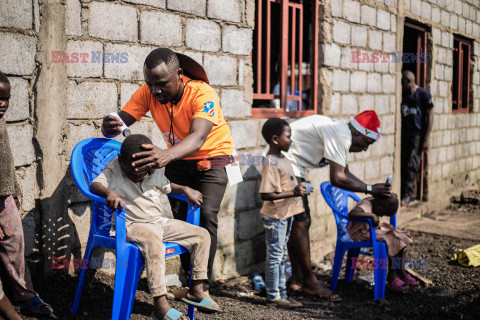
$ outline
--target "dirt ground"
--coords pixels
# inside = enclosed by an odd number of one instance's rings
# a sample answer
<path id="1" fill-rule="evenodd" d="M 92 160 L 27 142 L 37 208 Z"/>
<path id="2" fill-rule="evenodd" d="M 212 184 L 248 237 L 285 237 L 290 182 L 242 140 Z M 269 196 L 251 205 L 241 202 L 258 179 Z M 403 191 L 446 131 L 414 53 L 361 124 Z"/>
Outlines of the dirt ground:
<path id="1" fill-rule="evenodd" d="M 357 271 L 352 284 L 343 283 L 343 271 L 336 291 L 343 297 L 343 302 L 333 303 L 319 300 L 300 294 L 293 294 L 304 306 L 293 311 L 282 310 L 264 306 L 264 297 L 251 289 L 251 281 L 247 278 L 234 279 L 223 283 L 216 282 L 211 291 L 213 298 L 225 312 L 214 314 L 207 314 L 196 312 L 196 319 L 369 319 L 417 319 L 422 318 L 445 319 L 480 319 L 480 268 L 465 268 L 449 260 L 452 254 L 479 243 L 480 237 L 477 232 L 477 239 L 468 239 L 411 230 L 414 242 L 409 249 L 409 257 L 413 259 L 428 259 L 428 268 L 414 270 L 432 281 L 433 285 L 420 287 L 400 294 L 386 291 L 386 302 L 377 303 L 373 302 L 373 286 L 356 278 L 360 275 L 364 275 L 372 271 L 366 270 Z M 78 314 L 71 316 L 69 310 L 73 302 L 78 278 L 60 274 L 44 280 L 34 276 L 34 286 L 44 300 L 49 302 L 55 310 L 55 319 L 92 319 L 97 320 L 110 319 L 113 294 L 113 278 L 98 273 L 86 282 Z M 480 217 L 480 206 L 478 202 L 465 203 L 458 201 L 441 211 L 424 215 L 423 224 L 429 223 L 429 219 L 442 222 L 450 215 L 461 215 L 476 220 Z M 145 280 L 140 280 L 131 319 L 148 319 L 152 309 L 152 303 Z M 316 268 L 318 278 L 324 281 L 330 282 L 331 270 Z M 180 302 L 172 302 L 172 306 L 186 313 L 186 305 Z M 331 262 L 334 255 L 330 255 L 325 258 Z M 38 319 L 31 316 L 24 319 Z"/>

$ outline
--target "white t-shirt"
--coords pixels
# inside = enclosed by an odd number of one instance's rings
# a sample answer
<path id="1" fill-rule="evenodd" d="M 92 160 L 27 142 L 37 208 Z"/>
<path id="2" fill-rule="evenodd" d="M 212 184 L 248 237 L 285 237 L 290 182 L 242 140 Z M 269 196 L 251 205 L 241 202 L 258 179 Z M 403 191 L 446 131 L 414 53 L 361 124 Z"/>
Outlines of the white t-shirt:
<path id="1" fill-rule="evenodd" d="M 320 115 L 312 115 L 293 122 L 290 125 L 292 133 L 292 144 L 289 150 L 285 155 L 291 162 L 296 176 L 306 178 L 306 168 L 317 168 L 327 165 L 332 161 L 342 166 L 346 167 L 348 163 L 348 155 L 352 140 L 351 133 L 347 123 L 343 120 L 333 119 Z"/>
<path id="2" fill-rule="evenodd" d="M 117 158 L 114 158 L 107 166 L 101 174 L 94 179 L 94 182 L 99 182 L 104 186 L 115 191 L 123 200 L 126 205 L 126 222 L 140 222 L 149 223 L 166 222 L 170 213 L 170 205 L 166 194 L 171 192 L 171 187 L 170 182 L 166 177 L 164 173 L 164 168 L 155 170 L 154 173 L 148 176 L 143 180 L 139 182 L 134 182 L 125 176 L 121 168 Z"/>

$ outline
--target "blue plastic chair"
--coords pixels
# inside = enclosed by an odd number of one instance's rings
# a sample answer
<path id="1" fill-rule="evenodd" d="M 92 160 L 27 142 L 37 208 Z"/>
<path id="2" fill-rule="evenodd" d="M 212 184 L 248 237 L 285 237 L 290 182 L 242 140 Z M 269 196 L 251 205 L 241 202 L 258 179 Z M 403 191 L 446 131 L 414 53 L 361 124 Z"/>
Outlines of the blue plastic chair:
<path id="1" fill-rule="evenodd" d="M 91 182 L 101 173 L 108 163 L 118 155 L 122 144 L 115 140 L 96 138 L 90 138 L 79 142 L 73 150 L 71 160 L 71 171 L 77 186 L 83 194 L 92 200 L 92 216 L 90 232 L 84 256 L 85 261 L 89 261 L 94 247 L 104 247 L 116 250 L 116 257 L 114 295 L 112 313 L 112 320 L 130 319 L 133 304 L 139 278 L 144 265 L 144 260 L 138 247 L 126 241 L 125 210 L 115 210 L 115 228 L 116 234 L 115 238 L 109 236 L 112 223 L 112 216 L 113 212 L 106 204 L 106 199 L 91 193 L 90 188 Z M 80 275 L 75 298 L 71 313 L 76 314 L 88 269 L 82 269 Z M 178 255 L 189 251 L 175 243 L 164 243 L 166 247 L 166 257 Z M 198 226 L 200 221 L 200 208 L 195 206 L 194 210 L 188 205 L 187 222 Z M 188 316 L 194 320 L 194 306 L 188 306 Z M 168 195 L 172 197 L 187 201 L 184 195 Z"/>
<path id="2" fill-rule="evenodd" d="M 345 276 L 345 282 L 351 283 L 356 265 L 352 265 L 352 258 L 358 258 L 361 248 L 368 247 L 373 247 L 373 259 L 388 259 L 386 243 L 376 241 L 375 229 L 372 224 L 371 219 L 366 218 L 362 219 L 350 219 L 348 216 L 348 199 L 349 197 L 358 202 L 362 200 L 354 193 L 334 186 L 328 181 L 321 184 L 321 191 L 324 198 L 333 211 L 335 217 L 337 228 L 337 238 L 331 284 L 331 289 L 335 292 L 345 252 L 348 250 Z M 356 221 L 369 223 L 370 229 L 370 241 L 353 241 L 348 234 L 347 229 L 349 221 Z M 374 280 L 375 284 L 374 291 L 374 300 L 385 298 L 385 288 L 387 268 L 382 268 L 380 264 L 374 271 Z M 390 217 L 390 222 L 396 229 L 396 214 Z"/>

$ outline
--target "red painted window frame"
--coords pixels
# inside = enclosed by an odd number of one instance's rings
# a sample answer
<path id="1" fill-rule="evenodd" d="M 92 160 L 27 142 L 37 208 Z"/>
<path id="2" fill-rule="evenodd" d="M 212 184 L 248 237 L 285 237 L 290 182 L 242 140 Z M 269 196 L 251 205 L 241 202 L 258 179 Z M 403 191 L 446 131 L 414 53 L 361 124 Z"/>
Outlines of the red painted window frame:
<path id="1" fill-rule="evenodd" d="M 454 45 L 452 49 L 452 53 L 453 65 L 457 64 L 457 74 L 453 74 L 452 81 L 451 92 L 452 90 L 452 113 L 470 113 L 470 98 L 471 76 L 471 61 L 472 41 L 455 35 L 454 38 Z M 464 68 L 464 56 L 465 52 L 464 45 L 467 49 L 468 58 L 466 59 L 467 63 L 467 71 L 466 80 L 463 72 Z M 466 97 L 463 96 L 464 79 L 467 82 L 466 87 L 468 88 L 466 91 Z M 454 97 L 454 86 L 458 87 L 457 88 L 457 93 Z M 458 51 L 457 59 L 455 59 L 455 51 Z M 458 43 L 458 47 L 456 46 Z M 458 106 L 455 108 L 453 107 Z"/>
<path id="2" fill-rule="evenodd" d="M 270 81 L 269 81 L 271 73 L 270 67 L 271 51 L 271 3 L 281 4 L 281 29 L 278 35 L 281 41 L 280 84 L 280 105 L 280 109 L 268 108 L 252 108 L 252 118 L 290 117 L 294 118 L 317 114 L 318 102 L 318 64 L 319 8 L 319 0 L 297 0 L 297 2 L 286 0 L 256 0 L 256 28 L 257 40 L 255 44 L 257 49 L 257 53 L 255 58 L 257 63 L 254 72 L 254 76 L 257 80 L 254 90 L 253 99 L 275 99 L 275 95 L 271 94 Z M 288 55 L 289 41 L 294 45 L 297 37 L 296 32 L 291 32 L 291 38 L 289 35 L 289 27 L 292 22 L 292 30 L 296 29 L 297 18 L 290 19 L 290 11 L 300 10 L 299 26 L 303 24 L 303 1 L 312 1 L 314 5 L 313 19 L 312 60 L 312 99 L 313 110 L 290 111 L 286 111 L 287 101 L 296 98 L 292 95 L 288 95 L 287 91 L 288 67 L 289 59 Z M 262 56 L 262 50 L 264 46 L 262 34 L 262 23 L 264 23 L 262 10 L 263 6 L 263 2 L 267 2 L 267 31 L 265 48 L 266 52 L 265 66 L 263 65 Z M 302 57 L 303 46 L 299 44 L 299 50 L 292 49 L 292 54 L 290 58 L 291 70 L 295 70 L 295 60 L 298 53 L 298 59 L 301 63 Z M 262 88 L 261 76 L 264 71 L 267 78 L 265 88 Z M 300 90 L 303 88 L 302 81 L 301 72 L 299 72 L 298 82 Z M 303 28 L 299 28 L 299 41 L 303 41 Z M 291 77 L 290 82 L 291 88 L 295 88 L 295 77 Z M 299 64 L 299 69 L 302 67 L 300 62 Z M 293 13 L 291 17 L 296 17 Z"/>

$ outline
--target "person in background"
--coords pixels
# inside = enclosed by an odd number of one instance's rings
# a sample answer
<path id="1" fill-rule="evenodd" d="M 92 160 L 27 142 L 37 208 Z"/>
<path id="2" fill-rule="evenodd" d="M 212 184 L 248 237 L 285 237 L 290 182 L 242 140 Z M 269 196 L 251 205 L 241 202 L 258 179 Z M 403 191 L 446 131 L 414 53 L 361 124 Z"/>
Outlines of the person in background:
<path id="1" fill-rule="evenodd" d="M 29 270 L 25 260 L 24 251 L 24 237 L 21 217 L 14 199 L 16 180 L 13 156 L 10 146 L 5 115 L 9 107 L 9 103 L 11 88 L 8 78 L 0 71 L 0 189 L 0 260 L 3 265 L 2 275 L 7 289 L 7 293 L 11 294 L 11 298 L 14 303 L 20 305 L 22 312 L 38 315 L 48 315 L 53 313 L 53 309 L 38 296 L 33 287 Z M 0 302 L 4 306 L 9 306 L 4 297 Z"/>
<path id="2" fill-rule="evenodd" d="M 333 185 L 346 190 L 371 194 L 389 196 L 391 187 L 389 183 L 380 183 L 373 185 L 366 184 L 348 170 L 348 152 L 360 152 L 365 151 L 376 141 L 380 138 L 381 124 L 374 110 L 367 110 L 354 117 L 351 117 L 349 122 L 335 119 L 320 115 L 307 116 L 290 124 L 292 131 L 292 144 L 290 149 L 285 155 L 292 163 L 295 175 L 300 182 L 305 181 L 306 177 L 306 168 L 317 168 L 330 165 L 330 180 Z M 288 250 L 292 268 L 292 276 L 289 280 L 289 287 L 294 290 L 300 290 L 307 294 L 331 301 L 341 301 L 339 295 L 334 293 L 323 283 L 319 282 L 312 270 L 311 264 L 309 230 L 311 223 L 310 210 L 307 197 L 303 195 L 304 212 L 295 216 L 288 246 Z"/>
<path id="3" fill-rule="evenodd" d="M 412 71 L 407 70 L 402 73 L 402 101 L 401 106 L 402 124 L 401 153 L 401 188 L 402 206 L 407 206 L 415 203 L 415 181 L 422 162 L 422 152 L 427 151 L 429 147 L 429 138 L 433 127 L 434 107 L 431 94 L 425 89 L 418 86 L 415 80 L 415 76 Z"/>

